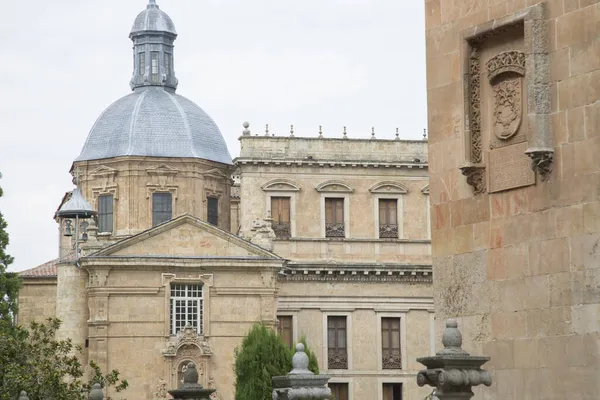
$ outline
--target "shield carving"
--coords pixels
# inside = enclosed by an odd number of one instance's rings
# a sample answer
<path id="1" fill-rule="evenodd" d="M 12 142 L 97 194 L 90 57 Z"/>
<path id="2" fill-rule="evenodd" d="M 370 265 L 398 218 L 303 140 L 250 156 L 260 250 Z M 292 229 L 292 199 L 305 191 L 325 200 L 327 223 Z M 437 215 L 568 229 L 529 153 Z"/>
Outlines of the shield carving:
<path id="1" fill-rule="evenodd" d="M 516 134 L 521 124 L 522 118 L 522 78 L 525 73 L 525 57 L 524 53 L 517 51 L 506 51 L 498 54 L 490 59 L 486 64 L 488 72 L 488 78 L 492 87 L 494 95 L 494 100 L 492 122 L 492 129 L 497 137 L 502 140 L 508 140 Z"/>
<path id="2" fill-rule="evenodd" d="M 493 130 L 496 136 L 500 139 L 507 140 L 516 134 L 522 119 L 522 89 L 521 78 L 517 77 L 512 79 L 505 79 L 493 86 L 495 102 L 493 112 Z"/>

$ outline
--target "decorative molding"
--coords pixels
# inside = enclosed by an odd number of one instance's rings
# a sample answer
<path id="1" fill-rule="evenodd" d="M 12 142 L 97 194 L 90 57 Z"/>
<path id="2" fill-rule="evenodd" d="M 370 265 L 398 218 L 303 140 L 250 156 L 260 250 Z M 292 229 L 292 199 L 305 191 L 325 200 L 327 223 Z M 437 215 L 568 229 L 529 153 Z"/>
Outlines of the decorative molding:
<path id="1" fill-rule="evenodd" d="M 203 173 L 203 176 L 213 178 L 219 180 L 225 180 L 230 181 L 232 180 L 230 176 L 225 173 L 221 170 L 216 168 L 213 168 Z"/>
<path id="2" fill-rule="evenodd" d="M 173 183 L 174 176 L 178 174 L 180 171 L 166 164 L 160 164 L 149 168 L 145 170 L 151 178 L 151 182 L 147 182 L 147 198 L 151 197 L 152 193 L 157 192 L 169 192 L 173 194 L 174 201 L 177 197 L 178 186 Z"/>
<path id="3" fill-rule="evenodd" d="M 334 267 L 326 266 L 312 267 L 302 266 L 291 268 L 283 275 L 279 274 L 277 280 L 284 281 L 326 281 L 349 282 L 394 282 L 417 283 L 432 283 L 432 271 L 430 266 L 416 269 L 414 268 L 407 268 L 403 269 L 395 268 L 391 269 L 384 266 L 377 266 L 371 265 L 360 268 Z"/>
<path id="4" fill-rule="evenodd" d="M 467 164 L 460 167 L 461 172 L 466 178 L 467 183 L 472 187 L 475 195 L 482 194 L 486 192 L 485 176 L 485 168 L 482 164 L 476 165 L 471 164 Z"/>
<path id="5" fill-rule="evenodd" d="M 532 151 L 528 150 L 526 154 L 531 158 L 532 162 L 532 170 L 540 174 L 542 181 L 547 181 L 553 168 L 553 163 L 554 151 L 543 151 L 545 150 L 537 151 Z"/>
<path id="6" fill-rule="evenodd" d="M 262 191 L 270 191 L 291 192 L 299 192 L 301 189 L 297 184 L 290 180 L 286 179 L 276 179 L 269 181 L 261 186 Z"/>
<path id="7" fill-rule="evenodd" d="M 196 346 L 200 351 L 200 356 L 205 357 L 209 357 L 213 354 L 209 342 L 204 337 L 199 335 L 193 327 L 188 325 L 182 331 L 178 332 L 176 336 L 171 337 L 167 342 L 166 347 L 162 352 L 164 357 L 173 357 L 177 356 L 180 349 L 185 346 Z"/>
<path id="8" fill-rule="evenodd" d="M 407 187 L 401 183 L 392 181 L 384 181 L 376 184 L 369 189 L 370 193 L 391 194 L 404 194 L 408 193 Z"/>
<path id="9" fill-rule="evenodd" d="M 525 54 L 518 51 L 506 51 L 500 53 L 493 57 L 485 64 L 488 72 L 488 78 L 491 83 L 500 75 L 509 72 L 513 72 L 521 76 L 525 76 Z"/>
<path id="10" fill-rule="evenodd" d="M 345 182 L 337 180 L 330 180 L 320 184 L 315 188 L 317 192 L 323 192 L 344 193 L 353 193 L 354 189 L 352 186 Z"/>
<path id="11" fill-rule="evenodd" d="M 307 167 L 311 168 L 317 166 L 327 168 L 334 168 L 338 167 L 349 168 L 389 168 L 424 169 L 428 168 L 428 162 L 399 162 L 369 161 L 351 161 L 329 160 L 286 159 L 278 160 L 270 159 L 248 158 L 236 158 L 234 161 L 237 166 L 246 165 L 282 165 L 302 167 Z"/>
<path id="12" fill-rule="evenodd" d="M 95 200 L 96 200 L 99 195 L 104 194 L 113 194 L 114 199 L 118 199 L 118 186 L 115 180 L 117 174 L 117 170 L 103 165 L 90 172 L 90 176 L 96 178 L 101 179 L 101 186 L 93 187 L 92 190 L 92 194 Z"/>
<path id="13" fill-rule="evenodd" d="M 88 272 L 88 288 L 106 287 L 107 278 L 111 268 L 109 267 L 107 268 L 85 268 Z"/>

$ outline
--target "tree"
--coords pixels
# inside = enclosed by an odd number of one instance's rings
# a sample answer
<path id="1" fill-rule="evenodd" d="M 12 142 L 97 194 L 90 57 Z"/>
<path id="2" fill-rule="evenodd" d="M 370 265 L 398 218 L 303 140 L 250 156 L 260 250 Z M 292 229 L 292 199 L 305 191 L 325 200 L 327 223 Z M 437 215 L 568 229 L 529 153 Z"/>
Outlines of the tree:
<path id="1" fill-rule="evenodd" d="M 272 398 L 272 377 L 287 375 L 292 369 L 291 359 L 292 355 L 291 351 L 282 341 L 279 335 L 273 330 L 262 324 L 255 324 L 244 339 L 240 347 L 235 349 L 235 365 L 236 381 L 235 400 L 267 400 Z"/>
<path id="2" fill-rule="evenodd" d="M 14 327 L 6 334 L 0 335 L 0 400 L 15 400 L 22 389 L 27 392 L 30 400 L 46 400 L 50 399 L 73 400 L 82 400 L 87 399 L 87 394 L 94 383 L 99 383 L 104 386 L 114 386 L 118 393 L 128 387 L 128 381 L 119 379 L 119 372 L 115 370 L 104 376 L 95 362 L 90 363 L 93 373 L 91 380 L 87 382 L 83 380 L 84 370 L 77 353 L 81 353 L 81 347 L 73 344 L 71 339 L 63 340 L 56 340 L 55 336 L 61 322 L 55 318 L 50 318 L 44 323 L 32 322 L 29 329 Z"/>
<path id="3" fill-rule="evenodd" d="M 17 274 L 7 272 L 8 267 L 15 259 L 6 253 L 6 248 L 9 243 L 9 238 L 7 230 L 7 224 L 1 212 L 0 213 L 0 335 L 5 330 L 13 326 L 13 318 L 17 311 L 17 298 L 20 285 L 20 280 Z M 4 195 L 0 186 L 0 198 Z M 3 176 L 0 172 L 0 178 Z"/>

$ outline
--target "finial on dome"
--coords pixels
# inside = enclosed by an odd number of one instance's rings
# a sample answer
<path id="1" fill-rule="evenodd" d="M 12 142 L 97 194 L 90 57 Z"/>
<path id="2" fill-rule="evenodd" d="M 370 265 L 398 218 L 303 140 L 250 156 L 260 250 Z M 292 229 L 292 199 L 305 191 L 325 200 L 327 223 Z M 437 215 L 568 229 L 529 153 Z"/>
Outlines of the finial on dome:
<path id="1" fill-rule="evenodd" d="M 148 8 L 149 6 L 149 8 L 152 7 L 157 7 L 157 5 L 156 0 L 149 0 Z"/>

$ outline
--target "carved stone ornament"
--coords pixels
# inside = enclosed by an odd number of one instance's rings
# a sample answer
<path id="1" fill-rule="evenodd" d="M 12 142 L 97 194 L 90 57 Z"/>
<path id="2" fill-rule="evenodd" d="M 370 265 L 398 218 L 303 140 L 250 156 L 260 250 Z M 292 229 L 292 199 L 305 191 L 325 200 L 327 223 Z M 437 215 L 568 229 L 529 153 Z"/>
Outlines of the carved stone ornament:
<path id="1" fill-rule="evenodd" d="M 488 61 L 486 65 L 488 72 L 488 78 L 492 87 L 494 95 L 493 120 L 492 128 L 495 135 L 502 140 L 508 140 L 516 134 L 521 124 L 522 118 L 522 78 L 525 73 L 525 54 L 517 51 L 508 51 L 500 53 Z"/>
<path id="2" fill-rule="evenodd" d="M 532 162 L 532 170 L 539 173 L 542 181 L 547 181 L 552 170 L 554 151 L 528 151 L 526 154 L 531 158 Z"/>
<path id="3" fill-rule="evenodd" d="M 153 394 L 153 400 L 167 400 L 168 396 L 167 389 L 167 384 L 165 380 L 161 378 L 160 378 L 158 383 L 156 386 L 156 390 Z"/>
<path id="4" fill-rule="evenodd" d="M 166 357 L 175 357 L 177 354 L 179 349 L 185 346 L 195 346 L 200 349 L 202 356 L 212 356 L 212 350 L 207 340 L 200 336 L 194 328 L 189 325 L 187 325 L 184 329 L 177 333 L 176 337 L 171 337 L 167 343 L 166 347 L 163 351 L 163 355 Z"/>
<path id="5" fill-rule="evenodd" d="M 485 180 L 485 168 L 481 165 L 465 164 L 460 169 L 462 173 L 466 178 L 467 182 L 473 189 L 474 195 L 485 193 L 486 189 Z"/>

